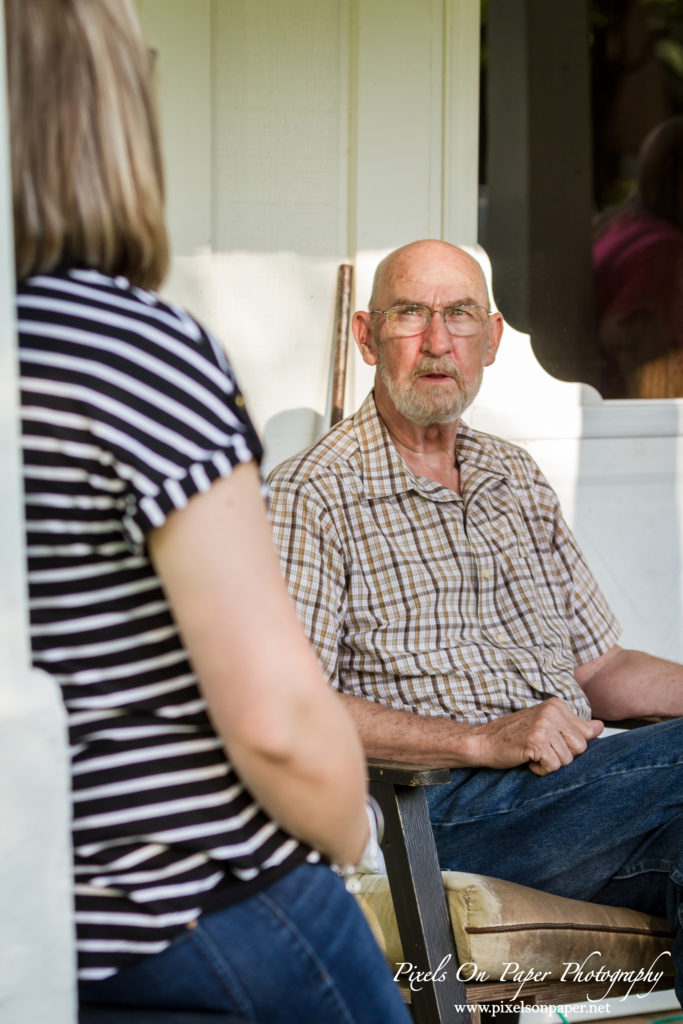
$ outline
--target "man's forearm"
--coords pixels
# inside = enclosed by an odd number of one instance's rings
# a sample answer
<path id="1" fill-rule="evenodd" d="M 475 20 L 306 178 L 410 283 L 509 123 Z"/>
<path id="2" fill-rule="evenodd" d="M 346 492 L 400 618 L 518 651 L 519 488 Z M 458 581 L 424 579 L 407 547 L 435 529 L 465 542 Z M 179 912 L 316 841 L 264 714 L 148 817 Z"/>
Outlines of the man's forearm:
<path id="1" fill-rule="evenodd" d="M 553 698 L 485 723 L 465 724 L 443 718 L 427 717 L 389 708 L 360 698 L 346 695 L 342 697 L 356 725 L 367 756 L 424 764 L 435 764 L 451 767 L 487 767 L 501 769 L 527 764 L 536 774 L 545 775 L 569 763 L 586 749 L 587 742 L 599 734 L 603 725 L 596 721 L 588 722 L 580 718 L 561 699 Z"/>
<path id="2" fill-rule="evenodd" d="M 683 715 L 683 666 L 639 651 L 616 648 L 606 657 L 596 662 L 597 667 L 587 679 L 581 678 L 581 670 L 577 670 L 577 677 L 590 703 L 594 715 L 607 721 L 646 715 L 676 717 Z"/>
<path id="3" fill-rule="evenodd" d="M 429 717 L 387 707 L 381 704 L 358 697 L 340 693 L 340 698 L 345 704 L 353 719 L 365 750 L 366 756 L 414 763 L 440 765 L 450 767 L 462 767 L 472 763 L 472 732 L 475 727 L 440 717 Z"/>

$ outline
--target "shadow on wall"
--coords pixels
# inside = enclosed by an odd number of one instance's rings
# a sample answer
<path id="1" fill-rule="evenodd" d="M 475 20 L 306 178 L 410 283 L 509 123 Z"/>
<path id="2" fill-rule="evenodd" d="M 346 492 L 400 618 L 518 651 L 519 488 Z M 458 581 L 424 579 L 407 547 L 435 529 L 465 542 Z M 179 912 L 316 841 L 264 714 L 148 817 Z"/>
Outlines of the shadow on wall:
<path id="1" fill-rule="evenodd" d="M 268 475 L 272 469 L 288 457 L 317 440 L 324 431 L 325 417 L 311 408 L 302 407 L 284 410 L 275 414 L 266 422 L 262 435 L 265 452 L 262 469 L 264 476 Z"/>

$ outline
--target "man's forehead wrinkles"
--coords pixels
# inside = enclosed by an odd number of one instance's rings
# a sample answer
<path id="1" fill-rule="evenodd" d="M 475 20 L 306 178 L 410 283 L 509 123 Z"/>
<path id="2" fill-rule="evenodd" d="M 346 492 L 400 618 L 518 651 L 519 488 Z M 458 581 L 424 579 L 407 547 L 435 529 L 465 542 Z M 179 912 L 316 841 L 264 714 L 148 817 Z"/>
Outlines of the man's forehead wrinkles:
<path id="1" fill-rule="evenodd" d="M 442 308 L 449 308 L 454 306 L 477 305 L 481 304 L 479 300 L 471 296 L 460 296 L 455 298 L 448 298 L 443 300 L 441 304 Z M 417 305 L 428 306 L 424 299 L 416 299 L 414 296 L 400 295 L 390 300 L 392 305 Z"/>
<path id="2" fill-rule="evenodd" d="M 437 288 L 452 291 L 468 290 L 476 289 L 486 283 L 479 267 L 462 267 L 454 268 L 432 267 L 421 267 L 408 264 L 404 266 L 389 268 L 381 283 L 383 287 L 394 288 L 414 287 L 419 288 Z"/>
<path id="3" fill-rule="evenodd" d="M 464 252 L 449 246 L 437 248 L 417 245 L 406 247 L 387 257 L 379 266 L 373 283 L 372 304 L 377 309 L 385 309 L 402 302 L 428 305 L 436 309 L 459 304 L 481 305 L 488 309 L 491 303 L 486 278 L 480 263 Z"/>

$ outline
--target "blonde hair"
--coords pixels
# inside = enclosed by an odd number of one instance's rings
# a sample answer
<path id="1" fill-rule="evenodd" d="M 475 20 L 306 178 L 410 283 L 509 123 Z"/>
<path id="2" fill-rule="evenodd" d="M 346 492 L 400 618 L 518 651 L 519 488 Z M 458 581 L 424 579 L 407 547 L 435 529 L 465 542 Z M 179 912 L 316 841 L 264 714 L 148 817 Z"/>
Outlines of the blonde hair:
<path id="1" fill-rule="evenodd" d="M 12 184 L 17 279 L 59 267 L 87 266 L 112 275 L 124 274 L 134 285 L 157 288 L 166 274 L 169 258 L 167 233 L 164 218 L 164 187 L 158 123 L 152 85 L 152 64 L 129 0 L 5 0 Z"/>

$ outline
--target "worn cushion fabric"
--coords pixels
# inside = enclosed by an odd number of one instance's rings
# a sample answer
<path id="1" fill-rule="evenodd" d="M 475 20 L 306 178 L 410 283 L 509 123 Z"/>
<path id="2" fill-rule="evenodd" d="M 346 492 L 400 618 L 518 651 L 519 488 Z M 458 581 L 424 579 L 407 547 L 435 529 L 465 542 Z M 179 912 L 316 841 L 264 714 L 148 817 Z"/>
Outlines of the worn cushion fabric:
<path id="1" fill-rule="evenodd" d="M 654 970 L 673 976 L 671 950 L 673 938 L 665 920 L 632 910 L 584 902 L 552 895 L 517 884 L 477 874 L 448 871 L 442 872 L 460 964 L 473 964 L 492 981 L 500 979 L 510 962 L 536 972 L 550 972 L 545 980 L 572 981 L 572 964 L 584 965 L 582 975 L 601 966 L 612 970 L 637 971 L 655 964 Z M 361 875 L 357 897 L 391 965 L 404 961 L 387 878 L 383 875 Z M 511 980 L 509 967 L 505 980 Z"/>

